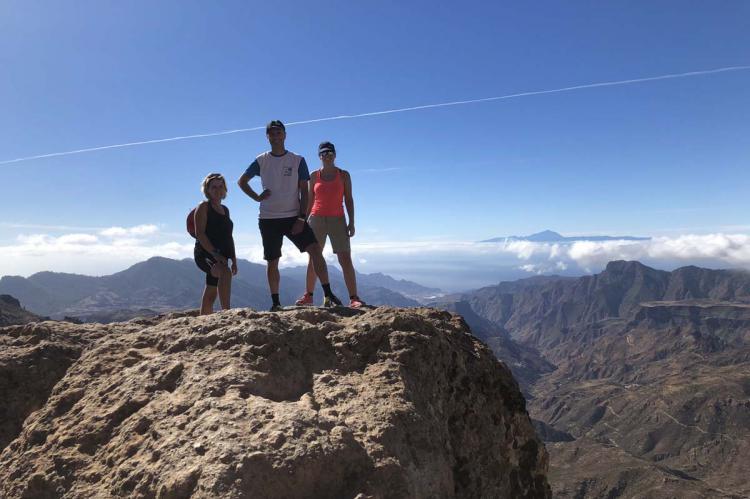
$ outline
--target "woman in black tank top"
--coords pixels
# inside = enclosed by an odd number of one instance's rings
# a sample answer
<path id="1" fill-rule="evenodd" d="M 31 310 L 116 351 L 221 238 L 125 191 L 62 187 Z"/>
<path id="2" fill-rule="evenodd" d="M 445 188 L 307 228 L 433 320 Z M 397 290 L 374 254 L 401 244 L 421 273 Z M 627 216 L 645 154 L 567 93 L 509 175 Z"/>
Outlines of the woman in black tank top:
<path id="1" fill-rule="evenodd" d="M 195 219 L 196 241 L 194 256 L 197 266 L 206 273 L 206 285 L 203 293 L 201 305 L 201 315 L 213 313 L 213 305 L 218 294 L 222 309 L 230 309 L 231 280 L 233 275 L 237 275 L 237 263 L 234 242 L 232 235 L 233 223 L 230 218 L 228 208 L 220 203 L 226 197 L 227 191 L 225 180 L 220 174 L 212 173 L 205 178 L 202 185 L 202 190 L 207 199 L 198 206 L 195 211 Z M 228 262 L 231 258 L 231 269 Z"/>

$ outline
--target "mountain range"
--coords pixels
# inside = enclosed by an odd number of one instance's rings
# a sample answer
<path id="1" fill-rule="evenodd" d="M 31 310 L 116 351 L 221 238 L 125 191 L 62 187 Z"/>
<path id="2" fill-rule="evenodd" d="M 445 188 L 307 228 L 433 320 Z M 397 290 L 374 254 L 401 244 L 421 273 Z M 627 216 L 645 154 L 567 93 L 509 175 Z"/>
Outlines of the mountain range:
<path id="1" fill-rule="evenodd" d="M 166 311 L 197 308 L 204 286 L 204 274 L 198 270 L 191 259 L 177 260 L 160 257 L 154 257 L 115 274 L 99 277 L 53 272 L 39 272 L 26 278 L 18 276 L 5 276 L 0 279 L 0 292 L 16 297 L 29 312 L 54 318 L 76 317 L 85 321 L 108 322 L 152 315 Z M 366 302 L 375 305 L 387 305 L 410 307 L 419 305 L 418 300 L 433 298 L 442 294 L 439 289 L 425 287 L 409 281 L 399 280 L 379 274 L 357 274 L 359 293 Z M 266 309 L 270 303 L 267 285 L 265 266 L 240 259 L 238 275 L 232 281 L 232 306 Z M 290 305 L 304 291 L 305 267 L 282 269 L 281 304 Z M 348 295 L 341 272 L 335 266 L 329 266 L 329 274 L 333 291 L 344 300 Z M 316 291 L 316 299 L 323 300 L 319 284 Z"/>
<path id="2" fill-rule="evenodd" d="M 651 240 L 647 237 L 621 236 L 611 236 L 601 235 L 565 237 L 558 233 L 551 230 L 546 230 L 526 236 L 516 236 L 496 237 L 480 241 L 481 242 L 500 242 L 523 241 L 537 242 L 560 243 L 570 243 L 580 241 L 610 241 L 617 240 L 636 241 Z"/>
<path id="3" fill-rule="evenodd" d="M 750 463 L 742 457 L 750 454 L 750 272 L 685 267 L 669 272 L 652 269 L 637 262 L 611 261 L 600 274 L 575 278 L 545 276 L 503 283 L 462 294 L 447 296 L 437 305 L 462 312 L 467 321 L 512 369 L 528 399 L 530 413 L 551 454 L 550 481 L 555 497 L 597 498 L 602 497 L 750 497 Z"/>
<path id="4" fill-rule="evenodd" d="M 611 261 L 601 273 L 582 277 L 538 276 L 442 297 L 438 290 L 379 274 L 357 275 L 364 296 L 372 303 L 417 304 L 416 298 L 460 315 L 473 331 L 512 371 L 526 397 L 537 433 L 545 440 L 550 457 L 550 481 L 555 497 L 584 499 L 606 497 L 694 498 L 712 497 L 735 498 L 750 496 L 750 463 L 744 457 L 750 454 L 750 273 L 744 271 L 714 270 L 688 266 L 669 272 L 654 269 L 633 261 Z M 154 258 L 112 276 L 92 277 L 44 272 L 26 278 L 6 277 L 0 280 L 0 292 L 17 295 L 28 309 L 44 315 L 71 315 L 104 322 L 175 308 L 195 308 L 202 289 L 202 278 L 191 261 Z M 264 267 L 241 261 L 241 273 L 233 284 L 233 306 L 263 308 L 267 305 Z M 305 268 L 286 269 L 282 278 L 283 300 L 289 304 L 302 288 Z M 331 268 L 333 288 L 342 291 L 341 273 Z M 20 309 L 18 302 L 10 298 L 5 305 Z"/>

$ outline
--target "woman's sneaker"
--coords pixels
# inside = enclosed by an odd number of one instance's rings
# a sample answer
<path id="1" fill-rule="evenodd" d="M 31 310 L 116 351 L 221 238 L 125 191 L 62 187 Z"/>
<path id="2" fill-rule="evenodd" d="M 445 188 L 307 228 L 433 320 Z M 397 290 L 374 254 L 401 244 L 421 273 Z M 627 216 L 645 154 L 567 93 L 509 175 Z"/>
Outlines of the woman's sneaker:
<path id="1" fill-rule="evenodd" d="M 323 307 L 330 308 L 336 306 L 342 306 L 342 302 L 336 296 L 332 294 L 333 295 L 327 296 L 324 298 Z"/>
<path id="2" fill-rule="evenodd" d="M 360 308 L 365 305 L 366 305 L 359 297 L 355 295 L 355 296 L 351 297 L 349 307 L 352 308 L 356 308 L 354 309 Z"/>
<path id="3" fill-rule="evenodd" d="M 269 311 L 271 312 L 275 312 L 282 311 L 283 309 L 283 307 L 279 304 L 274 304 L 270 307 Z"/>
<path id="4" fill-rule="evenodd" d="M 312 294 L 308 293 L 306 293 L 298 299 L 296 300 L 295 304 L 298 306 L 312 306 L 313 304 L 313 298 Z"/>

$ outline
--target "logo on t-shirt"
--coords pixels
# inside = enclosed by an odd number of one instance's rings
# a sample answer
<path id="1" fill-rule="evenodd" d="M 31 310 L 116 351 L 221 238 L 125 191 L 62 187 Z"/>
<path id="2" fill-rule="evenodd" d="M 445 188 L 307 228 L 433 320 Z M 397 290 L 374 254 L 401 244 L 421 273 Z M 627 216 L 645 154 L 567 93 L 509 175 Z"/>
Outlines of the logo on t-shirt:
<path id="1" fill-rule="evenodd" d="M 287 176 L 288 177 L 292 175 L 292 170 L 294 169 L 290 166 L 284 166 L 283 169 L 283 176 Z"/>

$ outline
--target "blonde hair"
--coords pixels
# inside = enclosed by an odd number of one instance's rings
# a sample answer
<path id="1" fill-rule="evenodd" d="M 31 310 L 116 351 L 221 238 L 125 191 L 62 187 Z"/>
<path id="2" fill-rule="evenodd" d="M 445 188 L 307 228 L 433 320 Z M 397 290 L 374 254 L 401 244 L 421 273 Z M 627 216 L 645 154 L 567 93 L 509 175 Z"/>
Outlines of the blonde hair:
<path id="1" fill-rule="evenodd" d="M 208 189 L 210 182 L 217 179 L 221 180 L 224 185 L 225 193 L 226 197 L 226 191 L 228 191 L 226 182 L 224 178 L 221 174 L 217 173 L 209 173 L 204 179 L 202 183 L 201 188 L 202 192 L 207 199 L 209 200 Z"/>

